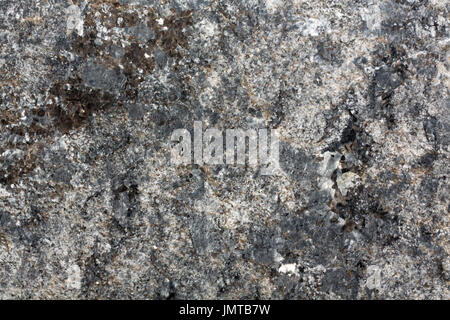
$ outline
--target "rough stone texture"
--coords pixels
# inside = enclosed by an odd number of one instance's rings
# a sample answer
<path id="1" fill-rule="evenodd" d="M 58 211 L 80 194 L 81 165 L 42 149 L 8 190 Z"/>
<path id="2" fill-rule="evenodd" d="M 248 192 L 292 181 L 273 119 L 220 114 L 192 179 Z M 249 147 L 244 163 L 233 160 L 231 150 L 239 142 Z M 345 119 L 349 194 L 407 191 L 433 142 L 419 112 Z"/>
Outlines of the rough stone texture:
<path id="1" fill-rule="evenodd" d="M 71 299 L 208 299 L 212 298 L 291 299 L 448 299 L 450 275 L 449 238 L 449 43 L 448 26 L 450 5 L 448 0 L 287 0 L 178 0 L 174 1 L 140 0 L 0 0 L 0 299 L 66 298 Z M 170 164 L 170 135 L 175 128 L 192 128 L 194 119 L 203 121 L 204 128 L 279 128 L 282 176 L 261 176 L 257 169 L 240 166 L 174 166 Z"/>

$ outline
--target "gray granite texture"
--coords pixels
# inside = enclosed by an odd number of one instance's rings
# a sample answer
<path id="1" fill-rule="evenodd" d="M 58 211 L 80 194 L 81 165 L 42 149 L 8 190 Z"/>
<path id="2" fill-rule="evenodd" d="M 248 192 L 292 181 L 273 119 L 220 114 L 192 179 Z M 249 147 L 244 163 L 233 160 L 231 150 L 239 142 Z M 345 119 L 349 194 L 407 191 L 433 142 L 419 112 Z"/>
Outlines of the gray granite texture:
<path id="1" fill-rule="evenodd" d="M 223 0 L 0 0 L 0 299 L 384 299 L 449 299 L 450 264 L 448 180 L 449 166 L 449 1 L 445 0 Z M 280 132 L 280 175 L 267 177 L 249 166 L 207 165 L 174 166 L 170 164 L 171 134 L 175 128 L 192 128 L 194 120 L 202 121 L 205 128 L 278 128 Z"/>

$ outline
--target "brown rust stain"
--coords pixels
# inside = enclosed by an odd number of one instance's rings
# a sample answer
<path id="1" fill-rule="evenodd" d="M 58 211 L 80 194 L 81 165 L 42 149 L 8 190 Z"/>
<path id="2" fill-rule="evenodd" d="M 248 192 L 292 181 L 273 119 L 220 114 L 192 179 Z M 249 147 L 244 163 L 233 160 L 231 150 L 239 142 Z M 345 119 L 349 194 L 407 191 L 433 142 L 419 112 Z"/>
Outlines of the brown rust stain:
<path id="1" fill-rule="evenodd" d="M 23 158 L 17 161 L 5 170 L 0 170 L 0 183 L 5 184 L 10 184 L 14 183 L 21 177 L 29 173 L 35 169 L 40 163 L 37 162 L 38 155 L 41 151 L 44 145 L 40 143 L 36 143 L 31 145 L 25 150 L 25 154 Z"/>
<path id="2" fill-rule="evenodd" d="M 192 18 L 193 10 L 186 10 L 165 18 L 163 26 L 160 26 L 157 21 L 156 15 L 152 12 L 149 13 L 147 23 L 150 28 L 156 33 L 156 39 L 155 43 L 163 49 L 168 56 L 181 58 L 176 49 L 179 46 L 184 48 L 188 48 L 188 42 L 184 32 L 185 28 L 193 24 Z"/>
<path id="3" fill-rule="evenodd" d="M 47 107 L 46 113 L 53 119 L 55 127 L 62 133 L 66 133 L 72 129 L 77 128 L 86 123 L 90 115 L 91 115 L 96 111 L 104 110 L 115 103 L 116 99 L 114 95 L 97 89 L 89 88 L 83 85 L 81 78 L 72 78 L 67 82 L 56 82 L 50 91 L 51 96 L 57 97 L 63 101 L 65 105 L 64 107 L 60 104 L 49 104 Z"/>
<path id="4" fill-rule="evenodd" d="M 8 149 L 19 149 L 24 153 L 20 160 L 15 160 L 6 170 L 0 170 L 0 184 L 12 184 L 25 175 L 31 172 L 43 162 L 38 158 L 44 147 L 57 132 L 66 133 L 87 124 L 91 115 L 97 111 L 105 112 L 110 106 L 120 103 L 115 95 L 85 86 L 77 75 L 67 80 L 55 82 L 50 89 L 46 105 L 42 107 L 28 110 L 27 115 L 33 119 L 29 125 L 19 124 L 20 116 L 12 110 L 0 110 L 0 130 L 7 130 L 12 134 L 24 137 L 28 134 L 29 140 L 25 143 L 15 143 L 7 142 L 0 146 L 0 161 L 4 151 Z M 109 54 L 108 49 L 113 42 L 104 41 L 100 46 L 93 43 L 97 37 L 96 25 L 94 12 L 101 12 L 99 18 L 105 27 L 133 27 L 139 22 L 138 16 L 116 0 L 101 0 L 89 4 L 90 10 L 84 18 L 87 33 L 82 37 L 74 35 L 72 46 L 73 52 L 85 59 L 94 59 L 96 63 L 101 64 L 110 69 L 122 68 L 127 79 L 125 88 L 125 92 L 128 98 L 136 98 L 138 85 L 143 81 L 142 75 L 147 75 L 154 71 L 155 64 L 152 55 L 155 48 L 159 47 L 169 56 L 178 61 L 182 58 L 178 48 L 188 48 L 188 41 L 184 33 L 186 27 L 192 24 L 192 11 L 173 12 L 171 16 L 165 18 L 162 26 L 158 24 L 156 15 L 151 8 L 147 8 L 148 13 L 145 21 L 155 34 L 155 38 L 143 43 L 134 37 L 128 37 L 127 41 L 131 41 L 130 45 L 125 48 L 125 54 L 120 60 L 116 59 Z M 109 14 L 98 10 L 105 5 L 109 10 Z M 40 121 L 44 118 L 48 118 L 50 122 Z M 29 22 L 39 22 L 38 18 Z M 0 86 L 6 85 L 3 80 Z M 142 73 L 138 72 L 141 68 Z"/>
<path id="5" fill-rule="evenodd" d="M 1 111 L 1 115 L 0 129 L 9 131 L 11 135 L 23 137 L 27 135 L 29 139 L 26 143 L 20 142 L 6 142 L 0 148 L 0 158 L 5 149 L 21 150 L 24 153 L 21 159 L 16 160 L 6 169 L 0 171 L 0 183 L 5 184 L 11 184 L 17 182 L 18 179 L 31 172 L 37 167 L 41 165 L 39 156 L 48 139 L 53 136 L 56 132 L 66 133 L 73 129 L 78 128 L 87 123 L 90 115 L 97 111 L 102 111 L 115 104 L 116 99 L 114 95 L 84 86 L 79 78 L 72 78 L 67 81 L 60 82 L 56 82 L 50 90 L 49 100 L 45 107 L 31 110 L 27 116 L 32 117 L 32 122 L 28 126 L 21 124 L 17 124 L 18 116 L 10 111 Z M 39 120 L 47 116 L 51 121 L 46 123 Z M 61 103 L 49 103 L 57 97 Z"/>

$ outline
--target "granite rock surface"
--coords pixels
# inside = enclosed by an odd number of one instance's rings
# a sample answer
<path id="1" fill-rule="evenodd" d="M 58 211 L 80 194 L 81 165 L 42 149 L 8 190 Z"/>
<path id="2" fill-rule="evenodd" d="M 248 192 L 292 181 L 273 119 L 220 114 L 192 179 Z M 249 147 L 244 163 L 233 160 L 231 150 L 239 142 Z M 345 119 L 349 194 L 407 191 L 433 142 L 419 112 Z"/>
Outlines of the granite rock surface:
<path id="1" fill-rule="evenodd" d="M 445 0 L 240 0 L 221 1 L 213 0 L 0 0 L 0 299 L 449 299 L 450 264 L 448 180 L 449 168 L 449 1 Z M 280 133 L 280 173 L 276 176 L 262 176 L 256 167 L 221 165 L 171 165 L 171 133 L 178 128 L 192 129 L 194 121 L 202 121 L 204 128 L 277 128 Z"/>

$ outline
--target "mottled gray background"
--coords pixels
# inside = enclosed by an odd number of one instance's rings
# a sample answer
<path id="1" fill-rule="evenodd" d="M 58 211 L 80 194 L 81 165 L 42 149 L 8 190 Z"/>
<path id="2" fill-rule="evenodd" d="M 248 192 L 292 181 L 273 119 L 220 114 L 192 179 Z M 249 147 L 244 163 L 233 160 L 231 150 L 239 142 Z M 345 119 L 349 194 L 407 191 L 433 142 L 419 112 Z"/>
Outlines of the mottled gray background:
<path id="1" fill-rule="evenodd" d="M 449 0 L 335 0 L 331 1 L 277 0 L 220 1 L 204 0 L 63 0 L 0 0 L 0 298 L 7 299 L 200 299 L 399 299 L 448 299 L 450 278 L 448 177 L 449 168 Z M 194 119 L 203 121 L 204 127 L 229 128 L 279 128 L 281 176 L 262 176 L 259 170 L 241 166 L 170 166 L 170 134 L 175 128 L 192 128 Z"/>

